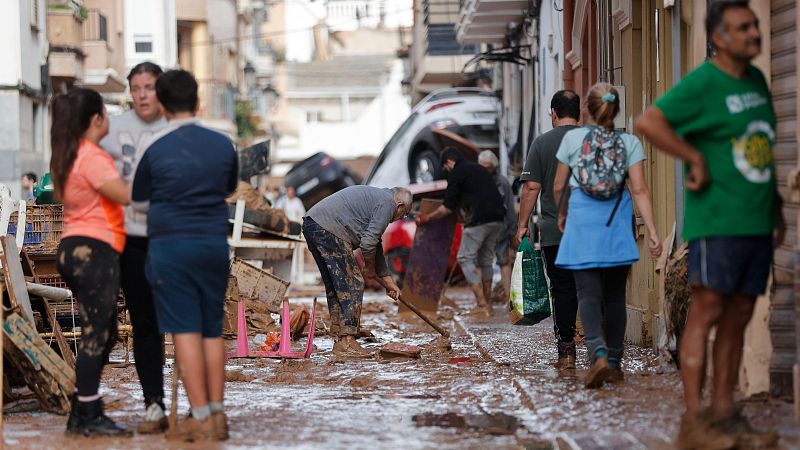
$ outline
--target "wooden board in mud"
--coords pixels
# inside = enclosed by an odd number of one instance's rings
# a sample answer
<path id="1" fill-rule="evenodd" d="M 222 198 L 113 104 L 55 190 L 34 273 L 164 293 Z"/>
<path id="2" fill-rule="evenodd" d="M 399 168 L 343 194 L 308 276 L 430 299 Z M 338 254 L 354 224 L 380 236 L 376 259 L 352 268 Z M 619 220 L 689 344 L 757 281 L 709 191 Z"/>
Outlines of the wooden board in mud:
<path id="1" fill-rule="evenodd" d="M 75 371 L 62 360 L 56 353 L 39 335 L 35 328 L 14 311 L 6 317 L 3 323 L 3 353 L 7 361 L 16 368 L 18 372 L 22 374 L 28 387 L 34 392 L 45 410 L 59 414 L 66 414 L 69 410 L 69 397 L 75 388 Z"/>
<path id="2" fill-rule="evenodd" d="M 451 214 L 444 218 L 431 221 L 424 225 L 417 227 L 403 285 L 402 295 L 405 300 L 424 311 L 435 312 L 438 308 L 438 303 L 445 281 L 448 261 L 456 224 L 456 214 Z M 432 212 L 442 204 L 442 200 L 422 199 L 419 213 L 428 214 Z M 406 307 L 400 305 L 399 312 L 410 312 Z"/>

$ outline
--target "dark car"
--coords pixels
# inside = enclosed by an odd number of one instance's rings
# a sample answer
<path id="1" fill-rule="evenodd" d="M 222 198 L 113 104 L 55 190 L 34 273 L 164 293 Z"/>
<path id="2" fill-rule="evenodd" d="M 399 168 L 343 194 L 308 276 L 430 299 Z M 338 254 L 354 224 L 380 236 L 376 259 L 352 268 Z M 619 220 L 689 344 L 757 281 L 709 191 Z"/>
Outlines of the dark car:
<path id="1" fill-rule="evenodd" d="M 294 165 L 284 178 L 284 186 L 295 188 L 296 194 L 301 200 L 307 210 L 329 195 L 347 187 L 360 184 L 362 180 L 345 165 L 323 152 L 320 152 Z"/>

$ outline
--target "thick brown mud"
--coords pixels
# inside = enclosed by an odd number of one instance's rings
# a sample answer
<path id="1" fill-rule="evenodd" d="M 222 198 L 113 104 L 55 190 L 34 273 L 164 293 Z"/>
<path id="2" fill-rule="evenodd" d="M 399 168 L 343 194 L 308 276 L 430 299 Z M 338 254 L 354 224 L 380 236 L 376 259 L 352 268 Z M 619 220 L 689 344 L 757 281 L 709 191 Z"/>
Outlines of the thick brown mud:
<path id="1" fill-rule="evenodd" d="M 553 365 L 556 359 L 552 324 L 549 320 L 532 327 L 509 326 L 499 306 L 493 319 L 473 318 L 461 314 L 470 304 L 469 294 L 453 289 L 449 294 L 459 304 L 452 320 L 439 320 L 453 334 L 447 343 L 418 318 L 398 319 L 394 302 L 376 293 L 366 295 L 362 325 L 374 337 L 362 340 L 363 347 L 376 351 L 389 342 L 421 347 L 421 357 L 381 361 L 375 359 L 340 361 L 332 357 L 332 339 L 324 335 L 315 339 L 315 352 L 308 360 L 232 359 L 227 362 L 226 404 L 231 438 L 227 442 L 210 445 L 169 443 L 161 436 L 136 435 L 129 439 L 87 439 L 66 437 L 63 432 L 67 417 L 37 412 L 7 414 L 4 419 L 5 448 L 23 449 L 194 448 L 241 449 L 245 448 L 450 449 L 551 449 L 557 438 L 581 444 L 581 448 L 671 448 L 681 409 L 679 376 L 670 366 L 662 364 L 649 349 L 629 347 L 625 358 L 625 383 L 590 391 L 583 389 L 581 380 L 586 368 L 581 353 L 575 375 L 559 374 Z M 101 389 L 111 418 L 133 429 L 143 414 L 140 386 L 133 365 L 122 368 L 106 368 Z M 791 425 L 790 404 L 765 397 L 744 401 L 745 412 L 758 426 L 776 428 L 781 432 L 783 448 L 800 448 L 800 431 Z M 189 411 L 185 394 L 180 393 L 179 416 Z M 172 360 L 167 361 L 165 386 L 171 386 Z M 631 445 L 599 445 L 625 438 Z M 123 358 L 119 348 L 111 359 Z M 292 299 L 292 305 L 311 301 Z"/>

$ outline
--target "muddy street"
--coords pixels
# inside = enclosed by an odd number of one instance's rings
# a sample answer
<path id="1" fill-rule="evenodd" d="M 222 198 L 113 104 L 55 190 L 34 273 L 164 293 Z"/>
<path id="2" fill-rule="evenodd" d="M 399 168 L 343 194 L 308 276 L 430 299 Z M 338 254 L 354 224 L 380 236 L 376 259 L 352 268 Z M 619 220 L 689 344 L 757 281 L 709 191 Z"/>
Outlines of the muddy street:
<path id="1" fill-rule="evenodd" d="M 226 369 L 226 407 L 230 423 L 231 439 L 225 443 L 198 445 L 167 442 L 163 436 L 136 435 L 131 439 L 78 439 L 64 436 L 65 417 L 33 411 L 10 414 L 5 416 L 4 437 L 7 448 L 43 449 L 142 448 L 318 448 L 377 449 L 470 448 L 583 449 L 615 448 L 668 449 L 676 432 L 681 409 L 678 372 L 662 362 L 648 349 L 629 347 L 625 359 L 625 383 L 590 391 L 583 389 L 581 379 L 586 367 L 579 352 L 579 368 L 572 376 L 562 376 L 552 367 L 556 359 L 550 319 L 532 327 L 511 327 L 499 305 L 492 319 L 477 319 L 464 315 L 443 313 L 441 320 L 452 333 L 452 351 L 429 345 L 438 336 L 418 318 L 398 318 L 395 304 L 378 293 L 367 293 L 362 324 L 375 337 L 366 339 L 365 346 L 375 349 L 390 341 L 422 347 L 421 359 L 340 361 L 331 354 L 332 340 L 324 335 L 314 340 L 316 348 L 310 360 L 229 359 Z M 113 419 L 132 428 L 142 413 L 140 388 L 133 365 L 121 368 L 105 368 L 102 391 Z M 800 430 L 792 426 L 789 402 L 756 399 L 745 401 L 745 412 L 758 425 L 779 428 L 782 448 L 800 448 Z M 449 292 L 463 310 L 470 304 L 470 296 L 464 290 L 454 289 Z M 180 393 L 179 416 L 189 411 L 185 394 Z M 165 371 L 167 387 L 171 383 L 171 358 Z M 122 359 L 119 347 L 112 359 Z"/>

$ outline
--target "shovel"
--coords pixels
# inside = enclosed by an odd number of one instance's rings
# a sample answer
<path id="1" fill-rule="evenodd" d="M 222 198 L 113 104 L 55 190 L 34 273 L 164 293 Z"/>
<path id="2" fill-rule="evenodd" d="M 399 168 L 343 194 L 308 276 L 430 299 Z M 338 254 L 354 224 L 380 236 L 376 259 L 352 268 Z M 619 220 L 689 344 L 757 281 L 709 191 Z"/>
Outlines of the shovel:
<path id="1" fill-rule="evenodd" d="M 398 294 L 397 300 L 413 312 L 445 338 L 449 338 L 449 332 L 443 328 L 438 324 L 428 317 L 423 313 L 415 306 L 409 303 Z"/>

